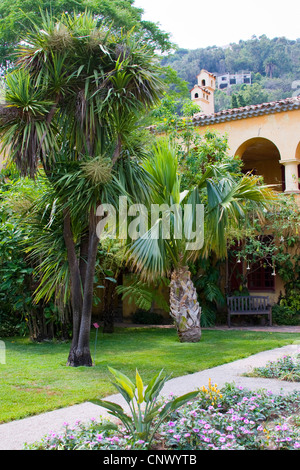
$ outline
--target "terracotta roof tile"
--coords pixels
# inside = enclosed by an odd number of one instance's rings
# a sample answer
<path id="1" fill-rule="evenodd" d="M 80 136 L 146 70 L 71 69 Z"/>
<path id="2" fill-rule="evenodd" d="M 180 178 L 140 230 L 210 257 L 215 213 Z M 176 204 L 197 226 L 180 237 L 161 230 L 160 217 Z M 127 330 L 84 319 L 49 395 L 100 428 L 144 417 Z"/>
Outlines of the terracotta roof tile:
<path id="1" fill-rule="evenodd" d="M 208 114 L 198 113 L 193 116 L 193 121 L 195 125 L 201 126 L 222 122 L 243 119 L 257 116 L 267 114 L 271 114 L 296 109 L 300 109 L 300 96 L 275 101 L 254 105 L 231 109 L 227 109 L 213 114 Z"/>

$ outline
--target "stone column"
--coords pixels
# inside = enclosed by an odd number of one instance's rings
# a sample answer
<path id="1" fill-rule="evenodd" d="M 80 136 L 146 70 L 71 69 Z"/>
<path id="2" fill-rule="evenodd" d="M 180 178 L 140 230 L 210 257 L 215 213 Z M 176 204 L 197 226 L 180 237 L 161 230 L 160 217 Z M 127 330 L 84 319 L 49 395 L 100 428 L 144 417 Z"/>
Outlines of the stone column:
<path id="1" fill-rule="evenodd" d="M 299 161 L 295 159 L 290 159 L 288 160 L 280 160 L 280 163 L 284 165 L 285 169 L 285 192 L 288 193 L 300 193 L 299 186 L 298 170 L 298 166 L 300 163 L 300 161 Z"/>

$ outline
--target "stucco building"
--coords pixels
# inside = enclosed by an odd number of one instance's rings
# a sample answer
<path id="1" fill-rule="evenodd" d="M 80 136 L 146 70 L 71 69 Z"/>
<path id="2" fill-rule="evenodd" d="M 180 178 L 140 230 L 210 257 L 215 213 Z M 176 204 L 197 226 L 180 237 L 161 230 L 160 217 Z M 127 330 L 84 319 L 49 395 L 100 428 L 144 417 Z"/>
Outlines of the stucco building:
<path id="1" fill-rule="evenodd" d="M 240 158 L 243 162 L 244 172 L 249 171 L 264 178 L 264 182 L 273 186 L 276 191 L 294 195 L 300 206 L 300 188 L 299 184 L 300 168 L 300 96 L 294 96 L 282 100 L 243 107 L 235 109 L 229 109 L 214 113 L 206 113 L 200 112 L 194 115 L 193 120 L 194 125 L 201 136 L 208 130 L 213 130 L 222 135 L 227 135 L 230 155 Z M 248 288 L 251 294 L 268 295 L 272 303 L 277 302 L 280 292 L 284 292 L 284 282 L 268 267 L 263 267 L 253 276 L 249 276 L 248 283 Z M 242 271 L 246 267 L 241 264 L 237 267 Z M 213 93 L 209 98 L 213 99 Z"/>
<path id="2" fill-rule="evenodd" d="M 194 86 L 190 91 L 192 100 L 195 104 L 199 105 L 200 110 L 198 111 L 204 114 L 214 114 L 214 93 L 216 86 L 216 76 L 207 71 L 202 69 L 197 78 L 197 82 Z"/>

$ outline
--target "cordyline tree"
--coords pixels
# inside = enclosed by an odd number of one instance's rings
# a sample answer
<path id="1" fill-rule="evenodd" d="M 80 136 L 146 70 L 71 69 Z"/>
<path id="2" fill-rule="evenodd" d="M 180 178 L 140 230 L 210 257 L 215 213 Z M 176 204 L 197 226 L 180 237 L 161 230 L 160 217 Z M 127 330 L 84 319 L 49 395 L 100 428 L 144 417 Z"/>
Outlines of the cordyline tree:
<path id="1" fill-rule="evenodd" d="M 65 279 L 69 284 L 73 318 L 73 335 L 68 360 L 70 366 L 92 366 L 89 344 L 95 268 L 99 239 L 95 229 L 99 220 L 95 211 L 101 202 L 116 204 L 119 194 L 134 194 L 137 198 L 139 192 L 148 193 L 144 171 L 131 156 L 130 147 L 132 132 L 136 129 L 139 116 L 158 102 L 164 86 L 159 78 L 160 72 L 152 47 L 133 32 L 124 34 L 120 31 L 114 30 L 102 20 L 86 12 L 78 15 L 64 15 L 57 21 L 49 15 L 44 15 L 42 27 L 34 27 L 19 47 L 16 69 L 6 78 L 5 103 L 1 110 L 0 125 L 3 148 L 16 163 L 22 174 L 34 178 L 41 167 L 49 185 L 49 194 L 53 207 L 52 213 L 58 212 L 61 218 L 68 263 L 68 275 Z M 51 273 L 44 258 L 43 262 L 44 280 Z M 53 258 L 52 247 L 48 247 L 49 257 Z M 57 288 L 53 279 L 52 291 Z"/>

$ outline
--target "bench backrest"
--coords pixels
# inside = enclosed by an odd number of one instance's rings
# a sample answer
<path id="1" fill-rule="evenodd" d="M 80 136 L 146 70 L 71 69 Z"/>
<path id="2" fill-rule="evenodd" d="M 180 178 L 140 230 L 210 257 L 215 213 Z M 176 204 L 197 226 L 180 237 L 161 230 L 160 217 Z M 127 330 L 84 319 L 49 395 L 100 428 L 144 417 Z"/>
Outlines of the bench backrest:
<path id="1" fill-rule="evenodd" d="M 268 310 L 269 298 L 268 296 L 232 296 L 227 298 L 227 305 L 230 311 L 235 312 L 237 311 L 242 312 L 247 312 L 264 311 Z"/>

